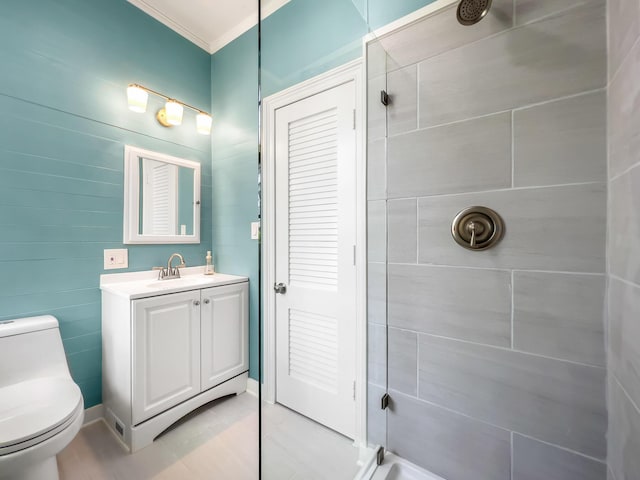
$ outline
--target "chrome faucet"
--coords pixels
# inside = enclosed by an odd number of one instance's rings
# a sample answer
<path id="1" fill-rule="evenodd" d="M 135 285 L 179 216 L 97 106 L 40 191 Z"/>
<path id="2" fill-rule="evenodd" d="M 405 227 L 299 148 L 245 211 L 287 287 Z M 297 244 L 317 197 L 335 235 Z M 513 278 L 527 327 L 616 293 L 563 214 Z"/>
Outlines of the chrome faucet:
<path id="1" fill-rule="evenodd" d="M 179 268 L 183 268 L 186 266 L 182 255 L 178 253 L 173 253 L 169 258 L 166 268 L 162 267 L 153 267 L 153 270 L 159 270 L 158 279 L 161 280 L 176 279 L 180 278 L 180 273 Z M 172 260 L 177 257 L 180 261 L 180 264 L 175 267 L 172 266 Z"/>

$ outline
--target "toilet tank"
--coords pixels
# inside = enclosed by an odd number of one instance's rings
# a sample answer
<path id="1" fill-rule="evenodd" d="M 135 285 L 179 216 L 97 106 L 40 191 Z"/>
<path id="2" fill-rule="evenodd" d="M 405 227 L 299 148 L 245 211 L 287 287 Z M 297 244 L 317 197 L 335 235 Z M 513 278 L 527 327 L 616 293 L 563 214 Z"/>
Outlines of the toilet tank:
<path id="1" fill-rule="evenodd" d="M 70 375 L 61 338 L 57 319 L 49 314 L 44 316 L 22 318 L 0 321 L 0 387 L 40 377 L 63 377 L 70 378 Z"/>

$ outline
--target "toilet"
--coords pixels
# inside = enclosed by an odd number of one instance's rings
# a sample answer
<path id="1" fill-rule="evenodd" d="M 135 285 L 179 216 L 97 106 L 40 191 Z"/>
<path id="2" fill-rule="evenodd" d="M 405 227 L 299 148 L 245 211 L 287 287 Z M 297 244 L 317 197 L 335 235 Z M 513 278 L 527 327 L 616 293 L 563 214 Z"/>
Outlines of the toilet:
<path id="1" fill-rule="evenodd" d="M 68 368 L 56 317 L 48 315 L 4 321 L 0 321 L 0 480 L 59 480 L 56 459 L 56 455 L 69 444 L 81 427 L 84 417 L 83 399 L 79 387 L 73 382 Z"/>

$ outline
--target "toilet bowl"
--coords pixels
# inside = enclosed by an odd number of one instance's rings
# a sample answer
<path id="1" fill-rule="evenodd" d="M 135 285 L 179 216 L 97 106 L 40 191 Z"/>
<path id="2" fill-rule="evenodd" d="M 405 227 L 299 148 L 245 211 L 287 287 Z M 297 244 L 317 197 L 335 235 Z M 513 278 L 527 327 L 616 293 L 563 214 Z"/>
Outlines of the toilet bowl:
<path id="1" fill-rule="evenodd" d="M 71 378 L 64 353 L 57 320 L 51 316 L 40 316 L 0 322 L 0 480 L 58 480 L 56 455 L 69 444 L 81 427 L 84 417 L 83 399 L 79 388 Z"/>

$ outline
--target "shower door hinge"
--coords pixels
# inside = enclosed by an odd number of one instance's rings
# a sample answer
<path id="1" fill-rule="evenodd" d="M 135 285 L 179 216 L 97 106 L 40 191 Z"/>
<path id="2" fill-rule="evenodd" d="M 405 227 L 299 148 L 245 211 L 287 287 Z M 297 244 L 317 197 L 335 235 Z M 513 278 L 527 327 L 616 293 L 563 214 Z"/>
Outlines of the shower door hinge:
<path id="1" fill-rule="evenodd" d="M 381 409 L 383 410 L 387 409 L 389 405 L 390 397 L 388 393 L 385 393 L 381 398 Z"/>
<path id="2" fill-rule="evenodd" d="M 379 467 L 384 461 L 384 447 L 380 446 L 376 452 L 376 463 Z"/>
<path id="3" fill-rule="evenodd" d="M 389 104 L 389 97 L 388 93 L 384 90 L 383 89 L 380 93 L 380 99 L 381 103 L 385 106 L 388 106 Z"/>

